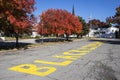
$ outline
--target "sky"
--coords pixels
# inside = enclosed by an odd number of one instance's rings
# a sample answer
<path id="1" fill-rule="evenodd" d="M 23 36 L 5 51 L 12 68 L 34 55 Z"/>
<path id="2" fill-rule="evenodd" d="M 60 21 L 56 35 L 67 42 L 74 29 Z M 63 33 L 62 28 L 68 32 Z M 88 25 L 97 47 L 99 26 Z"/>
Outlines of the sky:
<path id="1" fill-rule="evenodd" d="M 74 4 L 74 8 L 75 14 L 76 16 L 80 16 L 84 19 L 85 19 L 86 22 L 88 22 L 88 19 L 91 15 L 91 19 L 98 19 L 105 22 L 106 21 L 106 17 L 112 16 L 115 15 L 116 10 L 115 10 L 119 5 L 120 7 L 120 0 L 35 0 L 36 2 L 35 7 L 38 8 L 34 11 L 33 15 L 34 13 L 37 18 L 39 21 L 39 15 L 41 15 L 41 13 L 47 10 L 52 8 L 53 9 L 60 9 L 67 10 L 67 11 L 72 13 L 72 8 Z"/>

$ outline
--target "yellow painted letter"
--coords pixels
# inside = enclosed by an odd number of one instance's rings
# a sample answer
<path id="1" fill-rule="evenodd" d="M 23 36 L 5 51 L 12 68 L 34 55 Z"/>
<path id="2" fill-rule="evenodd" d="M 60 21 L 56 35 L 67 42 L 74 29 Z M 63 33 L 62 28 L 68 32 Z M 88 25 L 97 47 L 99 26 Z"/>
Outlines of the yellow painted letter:
<path id="1" fill-rule="evenodd" d="M 25 73 L 39 76 L 46 76 L 56 71 L 56 68 L 52 67 L 39 67 L 39 68 L 35 66 L 37 65 L 29 64 L 22 64 L 11 68 L 9 68 L 9 70 L 13 70 L 13 71 Z"/>
<path id="2" fill-rule="evenodd" d="M 73 62 L 74 61 L 69 60 L 61 62 L 53 62 L 40 60 L 36 60 L 33 62 L 37 63 L 48 64 L 60 66 L 66 66 Z"/>
<path id="3" fill-rule="evenodd" d="M 57 58 L 61 58 L 71 60 L 75 60 L 79 58 L 81 56 L 76 56 L 72 55 L 74 56 L 70 55 L 54 55 L 53 57 Z"/>

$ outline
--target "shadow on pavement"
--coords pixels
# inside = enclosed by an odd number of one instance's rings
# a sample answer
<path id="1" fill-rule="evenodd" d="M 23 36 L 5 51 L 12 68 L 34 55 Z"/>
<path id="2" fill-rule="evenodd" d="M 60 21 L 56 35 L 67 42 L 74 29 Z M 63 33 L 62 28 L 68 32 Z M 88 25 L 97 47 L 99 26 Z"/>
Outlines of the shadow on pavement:
<path id="1" fill-rule="evenodd" d="M 67 38 L 45 38 L 43 39 L 37 39 L 36 38 L 35 43 L 48 42 L 62 42 L 66 41 L 71 42 L 72 40 L 71 39 L 67 40 L 65 39 Z M 16 49 L 16 42 L 6 42 L 2 41 L 1 43 L 0 41 L 0 50 L 7 50 Z M 29 45 L 33 44 L 34 43 L 30 43 L 28 40 L 28 42 L 24 41 L 25 42 L 19 42 L 19 49 L 28 49 Z"/>
<path id="2" fill-rule="evenodd" d="M 16 43 L 14 42 L 0 42 L 0 50 L 6 50 L 15 49 L 16 47 Z M 27 48 L 28 45 L 30 45 L 30 43 L 20 43 L 19 41 L 19 50 L 21 48 L 25 48 L 23 49 Z"/>
<path id="3" fill-rule="evenodd" d="M 101 39 L 97 38 L 99 39 L 91 39 L 88 41 L 97 41 L 110 44 L 115 44 L 120 45 L 120 39 Z"/>
<path id="4" fill-rule="evenodd" d="M 73 41 L 71 40 L 66 40 L 66 38 L 46 38 L 44 39 L 36 39 L 35 41 L 36 43 L 47 42 L 60 42 L 69 41 Z"/>

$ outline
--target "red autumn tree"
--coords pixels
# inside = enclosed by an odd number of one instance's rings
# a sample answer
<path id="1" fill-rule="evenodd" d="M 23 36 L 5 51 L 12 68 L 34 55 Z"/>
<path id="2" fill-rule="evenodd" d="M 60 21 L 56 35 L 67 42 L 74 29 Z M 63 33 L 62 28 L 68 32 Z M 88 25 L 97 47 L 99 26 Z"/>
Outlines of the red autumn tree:
<path id="1" fill-rule="evenodd" d="M 0 25 L 0 29 L 4 31 L 8 31 L 5 29 L 11 28 L 11 26 L 16 35 L 16 43 L 18 46 L 18 38 L 19 30 L 23 30 L 31 24 L 29 23 L 32 23 L 34 19 L 33 15 L 31 15 L 35 8 L 34 7 L 35 1 L 33 0 L 0 0 L 0 20 L 1 24 Z"/>
<path id="2" fill-rule="evenodd" d="M 59 35 L 57 36 L 65 34 L 68 36 L 69 36 L 69 35 L 74 33 L 75 34 L 80 34 L 82 29 L 82 25 L 79 21 L 78 17 L 75 16 L 68 12 L 69 11 L 58 9 L 48 9 L 48 10 L 44 12 L 40 15 L 40 19 L 38 32 L 41 34 L 50 34 Z"/>
<path id="3" fill-rule="evenodd" d="M 99 28 L 107 26 L 107 24 L 106 23 L 101 21 L 98 19 L 92 19 L 94 20 L 90 20 L 88 23 L 88 27 L 89 26 L 92 28 Z"/>

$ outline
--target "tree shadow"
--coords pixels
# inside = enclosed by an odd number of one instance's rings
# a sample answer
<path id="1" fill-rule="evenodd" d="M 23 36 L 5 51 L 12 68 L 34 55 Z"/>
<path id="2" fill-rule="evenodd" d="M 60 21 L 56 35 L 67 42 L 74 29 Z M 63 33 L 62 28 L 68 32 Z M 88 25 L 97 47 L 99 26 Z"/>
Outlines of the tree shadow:
<path id="1" fill-rule="evenodd" d="M 73 41 L 71 39 L 67 40 L 65 39 L 67 38 L 46 38 L 42 39 L 36 39 L 35 41 L 36 43 L 47 42 L 60 42 L 69 41 Z"/>
<path id="2" fill-rule="evenodd" d="M 120 45 L 120 40 L 118 39 L 89 39 L 89 41 L 94 42 L 92 41 L 97 41 L 109 44 Z"/>
<path id="3" fill-rule="evenodd" d="M 16 49 L 16 42 L 0 42 L 0 50 L 7 50 Z M 19 45 L 18 49 L 23 49 L 21 48 L 27 49 L 28 45 L 32 44 L 30 43 L 23 43 L 19 42 L 19 44 L 17 45 Z"/>

